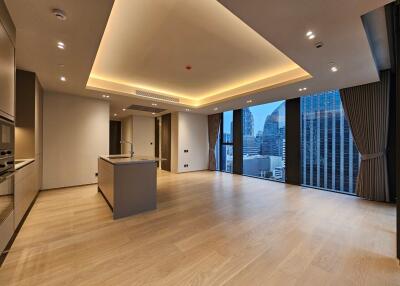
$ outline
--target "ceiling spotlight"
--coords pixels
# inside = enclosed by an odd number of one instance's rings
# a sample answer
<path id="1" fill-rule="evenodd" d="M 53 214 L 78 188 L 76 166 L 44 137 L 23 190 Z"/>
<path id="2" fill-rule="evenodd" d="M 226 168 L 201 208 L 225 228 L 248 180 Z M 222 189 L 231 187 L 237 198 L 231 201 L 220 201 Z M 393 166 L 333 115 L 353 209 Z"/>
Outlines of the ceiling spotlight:
<path id="1" fill-rule="evenodd" d="M 299 88 L 300 93 L 302 91 L 304 91 L 308 89 L 305 87 L 301 88 Z"/>
<path id="2" fill-rule="evenodd" d="M 218 107 L 216 107 L 212 110 L 217 111 L 218 109 Z"/>
<path id="3" fill-rule="evenodd" d="M 104 98 L 106 98 L 106 95 L 104 94 L 101 96 Z"/>
<path id="4" fill-rule="evenodd" d="M 119 114 L 114 113 L 114 117 L 115 117 Z"/>
<path id="5" fill-rule="evenodd" d="M 152 112 L 152 115 L 155 115 L 157 113 Z"/>
<path id="6" fill-rule="evenodd" d="M 152 103 L 152 106 L 157 106 L 157 103 Z"/>
<path id="7" fill-rule="evenodd" d="M 60 41 L 60 42 L 57 43 L 57 47 L 60 49 L 64 50 L 65 48 L 65 44 L 64 43 Z"/>
<path id="8" fill-rule="evenodd" d="M 126 111 L 125 107 L 124 109 L 123 107 L 122 111 Z"/>
<path id="9" fill-rule="evenodd" d="M 314 32 L 310 30 L 310 31 L 307 32 L 306 35 L 307 38 L 310 39 L 310 40 L 315 38 L 315 36 Z"/>
<path id="10" fill-rule="evenodd" d="M 185 110 L 188 112 L 191 110 L 187 108 Z"/>
<path id="11" fill-rule="evenodd" d="M 338 67 L 337 66 L 333 66 L 330 68 L 331 72 L 337 72 L 338 71 Z"/>
<path id="12" fill-rule="evenodd" d="M 60 79 L 61 81 L 66 82 L 66 77 L 65 76 L 61 76 Z"/>
<path id="13" fill-rule="evenodd" d="M 246 103 L 252 103 L 254 101 L 252 100 L 247 100 Z"/>
<path id="14" fill-rule="evenodd" d="M 106 95 L 106 98 L 110 98 L 110 95 Z"/>

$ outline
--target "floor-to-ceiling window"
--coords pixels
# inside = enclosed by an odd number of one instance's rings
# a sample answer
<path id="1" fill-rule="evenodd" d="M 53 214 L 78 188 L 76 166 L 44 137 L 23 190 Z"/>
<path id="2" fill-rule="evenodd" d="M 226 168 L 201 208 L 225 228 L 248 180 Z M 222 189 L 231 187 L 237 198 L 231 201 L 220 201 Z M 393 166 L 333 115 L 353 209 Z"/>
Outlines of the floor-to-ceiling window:
<path id="1" fill-rule="evenodd" d="M 220 134 L 220 159 L 219 166 L 221 171 L 229 172 L 232 173 L 233 169 L 233 111 L 227 111 L 222 113 L 222 126 Z"/>
<path id="2" fill-rule="evenodd" d="M 302 184 L 308 186 L 349 193 L 354 193 L 359 166 L 360 156 L 353 139 L 347 120 L 346 120 L 338 91 L 334 90 L 303 97 L 301 99 L 301 160 Z"/>
<path id="3" fill-rule="evenodd" d="M 271 103 L 249 107 L 243 109 L 243 174 L 246 175 L 283 181 L 285 180 L 285 100 Z"/>

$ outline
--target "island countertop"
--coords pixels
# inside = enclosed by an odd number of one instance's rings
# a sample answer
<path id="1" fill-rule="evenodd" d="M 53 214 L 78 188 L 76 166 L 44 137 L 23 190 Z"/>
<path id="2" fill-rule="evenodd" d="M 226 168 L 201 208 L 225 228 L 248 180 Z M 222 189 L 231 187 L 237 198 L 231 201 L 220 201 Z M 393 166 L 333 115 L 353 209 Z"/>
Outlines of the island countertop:
<path id="1" fill-rule="evenodd" d="M 102 159 L 112 164 L 118 165 L 121 164 L 129 164 L 146 163 L 157 162 L 160 160 L 164 160 L 157 157 L 150 156 L 136 155 L 135 154 L 132 158 L 129 154 L 121 154 L 117 155 L 106 155 L 98 156 Z"/>

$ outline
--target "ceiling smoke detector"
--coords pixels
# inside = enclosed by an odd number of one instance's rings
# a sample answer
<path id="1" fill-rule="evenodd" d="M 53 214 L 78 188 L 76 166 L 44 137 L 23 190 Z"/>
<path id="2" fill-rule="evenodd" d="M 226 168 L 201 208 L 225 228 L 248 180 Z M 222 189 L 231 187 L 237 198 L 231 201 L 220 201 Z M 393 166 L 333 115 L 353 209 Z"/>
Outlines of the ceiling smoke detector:
<path id="1" fill-rule="evenodd" d="M 63 10 L 59 9 L 53 9 L 52 12 L 53 15 L 58 19 L 62 21 L 65 21 L 67 18 L 66 14 Z"/>
<path id="2" fill-rule="evenodd" d="M 318 48 L 324 47 L 322 46 L 324 45 L 323 42 L 317 42 L 316 44 L 315 42 L 315 47 Z"/>

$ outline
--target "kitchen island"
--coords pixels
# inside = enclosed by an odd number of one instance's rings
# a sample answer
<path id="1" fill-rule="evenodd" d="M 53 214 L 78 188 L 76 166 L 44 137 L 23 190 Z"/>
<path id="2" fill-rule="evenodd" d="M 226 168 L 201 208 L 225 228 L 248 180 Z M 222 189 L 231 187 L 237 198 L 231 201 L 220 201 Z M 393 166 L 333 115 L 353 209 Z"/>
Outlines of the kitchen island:
<path id="1" fill-rule="evenodd" d="M 114 219 L 122 218 L 143 212 L 156 209 L 157 201 L 157 163 L 159 159 L 155 157 L 122 155 L 111 155 L 107 156 L 100 156 L 98 159 L 98 189 L 102 194 L 105 199 L 112 210 Z"/>

